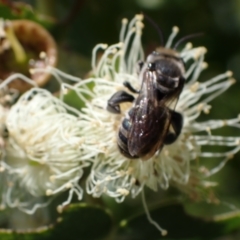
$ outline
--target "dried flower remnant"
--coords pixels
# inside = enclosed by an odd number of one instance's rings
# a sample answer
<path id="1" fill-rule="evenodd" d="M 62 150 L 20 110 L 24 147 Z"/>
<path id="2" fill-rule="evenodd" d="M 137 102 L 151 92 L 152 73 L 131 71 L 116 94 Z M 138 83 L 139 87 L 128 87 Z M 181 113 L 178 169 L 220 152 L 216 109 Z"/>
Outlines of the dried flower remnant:
<path id="1" fill-rule="evenodd" d="M 5 79 L 9 76 L 15 73 L 19 72 L 29 77 L 35 81 L 38 86 L 43 86 L 49 80 L 50 76 L 48 73 L 35 74 L 29 72 L 29 69 L 33 67 L 36 68 L 43 68 L 47 66 L 55 66 L 57 59 L 57 54 L 56 43 L 52 37 L 43 27 L 36 23 L 28 20 L 14 20 L 10 21 L 1 19 L 0 22 L 0 35 L 1 39 L 0 48 L 0 78 Z M 18 79 L 10 84 L 10 87 L 17 89 L 22 92 L 24 92 L 32 86 L 25 82 L 21 81 L 21 79 Z"/>
<path id="2" fill-rule="evenodd" d="M 30 214 L 40 207 L 47 206 L 46 202 L 40 203 L 33 201 L 34 197 L 53 196 L 64 191 L 69 190 L 69 197 L 59 208 L 60 211 L 62 207 L 70 202 L 74 193 L 76 194 L 79 200 L 81 200 L 83 192 L 79 185 L 79 181 L 83 173 L 83 168 L 89 165 L 88 160 L 92 154 L 88 147 L 84 143 L 81 133 L 82 128 L 79 119 L 79 112 L 66 105 L 60 100 L 44 89 L 33 88 L 21 96 L 21 97 L 15 105 L 13 105 L 8 114 L 6 121 L 6 125 L 8 132 L 8 137 L 5 141 L 6 158 L 2 166 L 7 170 L 10 177 L 9 186 L 5 195 L 5 202 L 11 207 L 16 207 Z M 27 194 L 31 194 L 31 198 L 26 198 Z M 67 113 L 72 111 L 72 114 Z"/>

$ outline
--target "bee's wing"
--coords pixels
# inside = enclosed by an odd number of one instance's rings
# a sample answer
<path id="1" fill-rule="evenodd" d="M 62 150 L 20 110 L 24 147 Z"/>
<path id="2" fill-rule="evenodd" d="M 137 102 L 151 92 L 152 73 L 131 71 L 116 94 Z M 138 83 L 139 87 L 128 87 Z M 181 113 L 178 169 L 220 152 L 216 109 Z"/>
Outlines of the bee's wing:
<path id="1" fill-rule="evenodd" d="M 169 109 L 165 105 L 165 101 L 158 101 L 157 91 L 154 86 L 155 78 L 154 72 L 146 71 L 143 78 L 141 92 L 136 100 L 135 105 L 130 115 L 132 125 L 131 129 L 129 133 L 128 142 L 128 147 L 129 153 L 133 156 L 138 156 L 144 159 L 148 159 L 159 149 L 163 146 L 163 141 L 165 136 L 168 131 L 169 126 L 171 118 Z"/>

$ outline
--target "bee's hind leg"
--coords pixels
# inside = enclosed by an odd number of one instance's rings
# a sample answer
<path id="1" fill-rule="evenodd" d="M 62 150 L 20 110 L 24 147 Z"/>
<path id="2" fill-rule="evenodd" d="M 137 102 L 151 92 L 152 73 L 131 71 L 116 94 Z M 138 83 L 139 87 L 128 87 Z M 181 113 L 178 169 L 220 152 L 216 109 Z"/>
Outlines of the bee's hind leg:
<path id="1" fill-rule="evenodd" d="M 107 105 L 107 109 L 109 112 L 119 114 L 121 112 L 119 103 L 120 104 L 124 102 L 132 102 L 134 101 L 134 97 L 130 94 L 124 91 L 119 91 L 112 95 L 112 96 L 108 101 Z"/>
<path id="2" fill-rule="evenodd" d="M 171 110 L 171 121 L 169 130 L 164 140 L 164 144 L 171 144 L 176 141 L 181 132 L 183 125 L 183 118 L 182 114 L 179 113 L 175 111 Z M 172 130 L 174 131 L 171 131 Z"/>

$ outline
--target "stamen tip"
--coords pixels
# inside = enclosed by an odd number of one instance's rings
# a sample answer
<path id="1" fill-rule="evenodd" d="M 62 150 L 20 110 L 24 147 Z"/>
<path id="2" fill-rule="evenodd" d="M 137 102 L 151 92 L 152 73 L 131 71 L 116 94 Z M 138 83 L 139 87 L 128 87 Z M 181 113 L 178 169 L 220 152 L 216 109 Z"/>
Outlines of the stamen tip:
<path id="1" fill-rule="evenodd" d="M 179 32 L 179 28 L 176 26 L 175 25 L 172 29 L 172 30 L 174 33 L 178 33 Z"/>
<path id="2" fill-rule="evenodd" d="M 191 42 L 188 42 L 186 45 L 186 50 L 188 50 L 192 49 L 193 46 Z"/>
<path id="3" fill-rule="evenodd" d="M 119 42 L 118 45 L 119 48 L 123 48 L 124 44 L 123 42 Z"/>
<path id="4" fill-rule="evenodd" d="M 229 78 L 229 82 L 232 84 L 235 84 L 236 83 L 236 79 L 232 78 L 230 80 Z"/>
<path id="5" fill-rule="evenodd" d="M 63 212 L 63 208 L 62 205 L 59 205 L 58 207 L 57 205 L 57 209 L 58 213 L 62 213 Z"/>
<path id="6" fill-rule="evenodd" d="M 52 190 L 48 189 L 46 191 L 46 196 L 48 196 L 52 195 Z"/>
<path id="7" fill-rule="evenodd" d="M 166 230 L 162 230 L 161 233 L 162 236 L 166 236 L 168 233 Z"/>
<path id="8" fill-rule="evenodd" d="M 203 54 L 207 53 L 207 48 L 205 47 L 201 47 L 201 50 Z"/>
<path id="9" fill-rule="evenodd" d="M 122 20 L 122 24 L 126 25 L 128 23 L 128 19 L 127 18 L 123 18 Z"/>
<path id="10" fill-rule="evenodd" d="M 142 22 L 138 21 L 136 24 L 137 27 L 141 29 L 144 28 L 144 24 Z"/>
<path id="11" fill-rule="evenodd" d="M 231 77 L 233 74 L 233 72 L 231 71 L 227 71 L 226 73 L 228 77 Z"/>
<path id="12" fill-rule="evenodd" d="M 207 62 L 203 62 L 202 65 L 202 69 L 206 69 L 208 67 L 208 63 Z"/>
<path id="13" fill-rule="evenodd" d="M 106 49 L 108 46 L 108 44 L 103 44 L 101 45 L 102 49 Z"/>
<path id="14" fill-rule="evenodd" d="M 144 15 L 142 14 L 136 14 L 135 17 L 137 20 L 142 21 L 144 19 Z"/>

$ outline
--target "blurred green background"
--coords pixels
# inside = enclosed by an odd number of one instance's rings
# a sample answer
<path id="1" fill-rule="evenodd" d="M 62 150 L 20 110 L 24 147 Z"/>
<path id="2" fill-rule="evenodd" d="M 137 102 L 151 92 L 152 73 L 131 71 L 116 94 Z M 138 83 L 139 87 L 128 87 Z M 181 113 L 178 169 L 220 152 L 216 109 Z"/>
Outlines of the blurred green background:
<path id="1" fill-rule="evenodd" d="M 122 18 L 131 19 L 135 14 L 143 12 L 150 16 L 160 26 L 166 40 L 175 24 L 180 28 L 179 38 L 193 33 L 204 32 L 204 36 L 191 40 L 194 46 L 205 46 L 208 50 L 206 57 L 209 67 L 202 74 L 200 80 L 204 81 L 227 70 L 233 71 L 236 84 L 211 103 L 213 107 L 210 114 L 202 117 L 202 120 L 215 118 L 220 119 L 236 117 L 240 112 L 240 0 L 210 0 L 206 1 L 200 0 L 83 0 L 40 0 L 16 1 L 0 0 L 0 17 L 11 19 L 26 18 L 40 23 L 49 30 L 57 41 L 59 50 L 59 59 L 58 68 L 71 74 L 84 78 L 91 68 L 91 50 L 98 43 L 105 43 L 112 44 L 118 41 Z M 143 212 L 140 199 L 134 200 L 129 199 L 124 203 L 120 205 L 107 198 L 96 200 L 85 197 L 84 201 L 91 205 L 70 208 L 60 217 L 64 219 L 57 223 L 57 215 L 54 210 L 44 210 L 34 216 L 26 216 L 14 210 L 8 211 L 0 216 L 0 223 L 2 228 L 16 228 L 23 227 L 16 219 L 21 219 L 32 228 L 35 221 L 37 226 L 48 225 L 52 222 L 56 223 L 56 227 L 52 229 L 47 228 L 40 234 L 33 229 L 28 234 L 24 232 L 20 234 L 9 232 L 1 231 L 0 239 L 117 239 L 122 240 L 163 239 L 157 230 L 149 224 Z M 181 204 L 184 200 L 175 198 L 176 194 L 175 190 L 170 189 L 167 193 L 162 191 L 158 193 L 146 192 L 150 208 L 154 205 L 153 218 L 169 231 L 169 235 L 164 239 L 210 239 L 219 240 L 240 239 L 240 221 L 238 209 L 233 215 L 224 215 L 224 220 L 220 222 L 211 222 L 211 214 L 227 213 L 231 211 L 228 203 L 240 207 L 240 153 L 219 173 L 213 179 L 220 183 L 216 190 L 220 199 L 226 203 L 216 207 L 205 203 L 198 203 L 194 204 L 185 199 L 184 206 L 189 215 L 184 210 Z M 143 36 L 143 43 L 146 54 L 159 44 L 159 37 L 154 28 L 149 24 L 145 24 Z M 236 130 L 223 130 L 219 133 L 226 135 L 240 136 Z M 194 214 L 205 218 L 195 218 Z M 128 222 L 120 222 L 131 217 Z M 102 207 L 96 208 L 96 203 Z M 210 222 L 205 222 L 207 218 Z M 121 228 L 118 223 L 122 223 Z"/>

